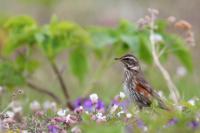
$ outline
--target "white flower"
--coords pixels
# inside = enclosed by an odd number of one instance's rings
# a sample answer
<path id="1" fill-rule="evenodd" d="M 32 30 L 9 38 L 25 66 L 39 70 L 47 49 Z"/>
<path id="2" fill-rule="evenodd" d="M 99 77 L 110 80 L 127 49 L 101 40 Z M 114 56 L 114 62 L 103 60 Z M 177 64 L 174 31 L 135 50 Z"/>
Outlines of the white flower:
<path id="1" fill-rule="evenodd" d="M 90 100 L 91 98 L 92 103 L 97 103 L 98 101 L 98 95 L 95 93 L 94 93 L 90 95 Z"/>
<path id="2" fill-rule="evenodd" d="M 159 34 L 154 34 L 150 36 L 150 40 L 155 42 L 156 43 L 163 42 L 163 37 Z"/>
<path id="3" fill-rule="evenodd" d="M 10 106 L 11 107 L 13 112 L 15 113 L 19 113 L 22 112 L 22 107 L 20 102 L 18 101 L 13 101 Z"/>
<path id="4" fill-rule="evenodd" d="M 188 103 L 193 106 L 194 106 L 196 102 L 195 99 L 191 99 L 187 101 L 189 102 Z"/>
<path id="5" fill-rule="evenodd" d="M 41 107 L 39 102 L 35 100 L 35 102 L 34 100 L 31 104 L 30 102 L 30 108 L 32 111 L 36 111 L 40 110 Z"/>
<path id="6" fill-rule="evenodd" d="M 115 104 L 111 107 L 110 112 L 112 115 L 117 109 L 118 107 L 119 106 Z"/>
<path id="7" fill-rule="evenodd" d="M 81 133 L 81 129 L 77 126 L 76 126 L 72 128 L 71 131 L 73 133 Z"/>
<path id="8" fill-rule="evenodd" d="M 67 115 L 65 114 L 69 111 L 65 109 L 59 109 L 57 113 L 57 115 L 62 117 Z"/>
<path id="9" fill-rule="evenodd" d="M 124 99 L 126 95 L 125 94 L 124 92 L 120 92 L 120 95 L 119 95 L 121 99 Z"/>
<path id="10" fill-rule="evenodd" d="M 180 105 L 176 106 L 175 106 L 178 111 L 182 111 L 186 108 L 184 106 Z"/>
<path id="11" fill-rule="evenodd" d="M 43 108 L 46 110 L 51 110 L 55 112 L 57 108 L 57 106 L 55 102 L 45 101 L 43 104 Z"/>
<path id="12" fill-rule="evenodd" d="M 127 113 L 126 116 L 127 118 L 131 118 L 132 116 L 132 114 L 131 113 Z"/>
<path id="13" fill-rule="evenodd" d="M 0 88 L 0 96 L 4 90 L 4 89 L 1 85 Z"/>
<path id="14" fill-rule="evenodd" d="M 85 111 L 85 114 L 89 115 L 89 111 Z"/>
<path id="15" fill-rule="evenodd" d="M 179 67 L 178 67 L 176 71 L 176 74 L 180 77 L 182 77 L 186 75 L 187 73 L 187 69 L 186 71 L 185 67 L 181 67 L 183 66 Z"/>
<path id="16" fill-rule="evenodd" d="M 28 130 L 22 130 L 21 133 L 28 133 Z"/>
<path id="17" fill-rule="evenodd" d="M 7 111 L 5 114 L 10 118 L 13 118 L 15 114 L 15 113 L 11 111 Z"/>
<path id="18" fill-rule="evenodd" d="M 123 110 L 117 113 L 118 118 L 119 117 L 126 112 L 123 111 Z"/>
<path id="19" fill-rule="evenodd" d="M 101 113 L 98 112 L 96 115 L 96 118 L 100 121 L 106 121 L 106 116 L 105 116 Z"/>
<path id="20" fill-rule="evenodd" d="M 148 127 L 146 126 L 143 128 L 144 132 L 147 132 L 148 131 Z"/>

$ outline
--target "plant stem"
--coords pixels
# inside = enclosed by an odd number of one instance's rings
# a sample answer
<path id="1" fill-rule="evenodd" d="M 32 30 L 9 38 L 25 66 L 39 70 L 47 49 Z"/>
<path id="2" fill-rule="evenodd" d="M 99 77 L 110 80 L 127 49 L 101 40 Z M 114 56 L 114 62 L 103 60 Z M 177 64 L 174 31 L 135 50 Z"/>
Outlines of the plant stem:
<path id="1" fill-rule="evenodd" d="M 173 82 L 172 81 L 170 76 L 168 72 L 162 65 L 159 60 L 159 56 L 157 54 L 156 49 L 156 45 L 155 47 L 156 43 L 154 39 L 153 40 L 154 32 L 154 19 L 155 15 L 154 17 L 152 13 L 151 16 L 152 14 L 151 19 L 152 19 L 150 25 L 150 40 L 152 48 L 152 53 L 154 61 L 157 67 L 158 67 L 167 83 L 170 93 L 170 94 L 172 98 L 175 103 L 175 104 L 179 104 L 178 103 L 180 99 L 180 95 L 177 88 Z"/>
<path id="2" fill-rule="evenodd" d="M 69 109 L 73 110 L 73 105 L 71 103 L 70 98 L 67 87 L 65 84 L 63 79 L 56 64 L 52 61 L 51 64 L 51 66 L 55 74 L 56 75 L 59 82 L 62 90 L 67 101 L 67 103 L 66 104 Z"/>
<path id="3" fill-rule="evenodd" d="M 61 101 L 59 97 L 58 97 L 53 93 L 46 89 L 40 87 L 28 81 L 27 82 L 27 86 L 28 86 L 32 89 L 41 93 L 47 94 L 47 95 L 51 97 L 59 104 L 61 104 Z"/>

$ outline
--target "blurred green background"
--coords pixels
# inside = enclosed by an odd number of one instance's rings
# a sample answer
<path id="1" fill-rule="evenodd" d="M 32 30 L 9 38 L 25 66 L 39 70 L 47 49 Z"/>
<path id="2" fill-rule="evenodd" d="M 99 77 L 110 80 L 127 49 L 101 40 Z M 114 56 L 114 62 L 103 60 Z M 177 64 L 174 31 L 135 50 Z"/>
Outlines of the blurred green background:
<path id="1" fill-rule="evenodd" d="M 19 15 L 29 15 L 36 19 L 40 24 L 44 24 L 49 22 L 52 15 L 56 15 L 59 19 L 64 20 L 68 20 L 76 22 L 83 26 L 94 25 L 105 25 L 112 26 L 116 24 L 120 18 L 124 18 L 135 22 L 146 14 L 149 7 L 158 9 L 160 12 L 160 17 L 167 17 L 172 15 L 177 17 L 177 19 L 184 19 L 188 21 L 193 25 L 193 29 L 195 33 L 196 46 L 191 48 L 193 59 L 194 65 L 194 69 L 193 73 L 187 73 L 187 75 L 182 77 L 177 76 L 176 72 L 178 67 L 180 67 L 180 64 L 175 62 L 177 61 L 172 57 L 165 65 L 171 74 L 180 91 L 182 96 L 187 99 L 193 96 L 199 96 L 200 92 L 199 88 L 200 84 L 200 78 L 199 80 L 200 71 L 198 68 L 200 67 L 199 58 L 200 54 L 199 37 L 200 30 L 199 25 L 200 16 L 198 11 L 200 2 L 199 0 L 187 1 L 189 0 L 169 0 L 167 1 L 151 0 L 148 1 L 144 0 L 78 0 L 0 0 L 0 18 L 2 18 Z M 114 95 L 120 91 L 122 87 L 121 85 L 123 77 L 122 71 L 123 71 L 122 67 L 120 64 L 113 62 L 113 64 L 104 74 L 97 82 L 97 85 L 93 91 L 99 93 L 101 98 L 102 97 L 108 102 Z M 55 93 L 61 93 L 56 90 L 58 86 L 56 79 L 53 75 L 51 70 L 48 65 L 44 60 L 45 68 L 36 73 L 37 80 L 38 84 L 44 85 L 48 84 L 52 88 L 54 88 Z M 168 90 L 164 84 L 165 84 L 164 80 L 160 78 L 161 76 L 157 69 L 153 66 L 149 66 L 145 70 L 145 74 L 153 86 L 158 89 L 162 90 L 168 94 Z M 64 76 L 73 99 L 81 95 L 84 90 L 76 90 L 80 89 L 77 84 L 77 81 L 68 77 L 68 72 L 64 71 L 63 77 Z M 41 95 L 36 92 L 26 93 L 29 100 L 34 99 L 36 95 Z M 62 55 L 61 56 L 58 62 L 60 67 L 65 66 Z M 94 60 L 94 65 L 89 69 L 93 72 L 96 68 Z M 91 71 L 91 74 L 87 76 L 87 80 L 91 80 L 93 75 Z M 45 100 L 45 97 L 41 96 L 38 99 Z M 93 60 L 92 56 L 90 60 Z M 3 44 L 0 42 L 1 46 Z"/>

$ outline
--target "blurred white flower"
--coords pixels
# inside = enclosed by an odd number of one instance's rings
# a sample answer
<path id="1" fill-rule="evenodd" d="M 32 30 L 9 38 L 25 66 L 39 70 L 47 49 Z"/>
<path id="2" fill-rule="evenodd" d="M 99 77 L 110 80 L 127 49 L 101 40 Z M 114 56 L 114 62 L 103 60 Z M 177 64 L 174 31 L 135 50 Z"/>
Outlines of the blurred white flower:
<path id="1" fill-rule="evenodd" d="M 92 103 L 97 103 L 98 101 L 98 95 L 95 93 L 94 93 L 90 95 L 90 100 L 91 98 Z"/>
<path id="2" fill-rule="evenodd" d="M 148 127 L 146 125 L 143 129 L 144 132 L 147 132 L 148 131 Z"/>
<path id="3" fill-rule="evenodd" d="M 131 118 L 132 116 L 132 114 L 131 113 L 127 113 L 126 116 L 127 118 Z"/>
<path id="4" fill-rule="evenodd" d="M 97 122 L 101 122 L 106 121 L 106 116 L 102 115 L 104 114 L 98 112 L 96 115 L 97 121 Z"/>
<path id="5" fill-rule="evenodd" d="M 164 42 L 163 41 L 163 37 L 159 34 L 154 34 L 150 36 L 150 40 L 155 42 L 156 43 Z"/>
<path id="6" fill-rule="evenodd" d="M 186 108 L 184 106 L 180 105 L 176 106 L 175 106 L 178 111 L 182 111 Z"/>
<path id="7" fill-rule="evenodd" d="M 67 115 L 65 114 L 69 111 L 65 109 L 59 109 L 57 113 L 57 115 L 62 117 Z"/>
<path id="8" fill-rule="evenodd" d="M 22 130 L 21 133 L 28 133 L 28 130 Z"/>
<path id="9" fill-rule="evenodd" d="M 111 107 L 110 112 L 112 114 L 118 109 L 118 105 L 115 104 Z"/>
<path id="10" fill-rule="evenodd" d="M 45 110 L 51 110 L 55 112 L 57 110 L 57 106 L 55 102 L 45 101 L 43 104 L 44 111 Z"/>
<path id="11" fill-rule="evenodd" d="M 117 113 L 118 118 L 119 117 L 126 112 L 123 111 L 123 110 Z"/>
<path id="12" fill-rule="evenodd" d="M 85 114 L 89 115 L 89 111 L 85 111 Z"/>
<path id="13" fill-rule="evenodd" d="M 36 111 L 40 110 L 41 108 L 40 103 L 39 102 L 35 100 L 36 101 L 31 102 L 30 105 L 30 109 L 35 112 Z"/>
<path id="14" fill-rule="evenodd" d="M 11 107 L 13 112 L 15 113 L 19 113 L 22 112 L 22 107 L 20 102 L 18 101 L 12 101 L 11 105 L 9 106 Z"/>
<path id="15" fill-rule="evenodd" d="M 3 93 L 4 89 L 1 85 L 0 88 L 0 95 Z"/>
<path id="16" fill-rule="evenodd" d="M 190 105 L 194 106 L 196 102 L 196 100 L 194 99 L 189 99 L 188 102 Z"/>
<path id="17" fill-rule="evenodd" d="M 167 18 L 168 22 L 173 23 L 176 21 L 176 17 L 172 16 L 170 16 Z"/>
<path id="18" fill-rule="evenodd" d="M 81 133 L 81 129 L 77 126 L 74 126 L 71 130 L 72 133 Z"/>
<path id="19" fill-rule="evenodd" d="M 185 67 L 181 66 L 177 68 L 176 72 L 177 76 L 182 77 L 186 75 L 187 73 L 187 69 L 186 71 Z"/>
<path id="20" fill-rule="evenodd" d="M 1 124 L 2 127 L 1 127 L 4 132 L 6 130 L 4 129 L 9 129 L 9 123 L 2 122 L 2 126 Z M 1 132 L 1 128 L 0 130 Z"/>
<path id="21" fill-rule="evenodd" d="M 7 111 L 5 114 L 10 118 L 13 118 L 15 114 L 15 113 L 11 111 Z"/>
<path id="22" fill-rule="evenodd" d="M 158 91 L 158 95 L 161 97 L 165 97 L 163 95 L 163 92 L 162 91 Z"/>
<path id="23" fill-rule="evenodd" d="M 124 92 L 120 92 L 120 94 L 119 95 L 121 99 L 124 99 L 126 95 L 125 94 Z"/>

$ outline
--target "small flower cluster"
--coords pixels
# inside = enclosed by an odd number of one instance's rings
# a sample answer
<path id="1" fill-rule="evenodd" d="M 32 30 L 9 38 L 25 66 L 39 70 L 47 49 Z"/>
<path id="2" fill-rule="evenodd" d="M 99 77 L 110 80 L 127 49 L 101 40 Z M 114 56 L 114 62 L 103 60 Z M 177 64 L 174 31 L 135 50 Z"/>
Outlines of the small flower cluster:
<path id="1" fill-rule="evenodd" d="M 184 35 L 183 37 L 185 38 L 186 43 L 190 45 L 191 46 L 195 46 L 195 43 L 194 34 L 192 30 L 192 26 L 188 21 L 184 20 L 178 20 L 177 22 L 176 17 L 172 16 L 170 16 L 167 18 L 167 22 L 177 29 L 183 31 Z M 158 10 L 149 8 L 148 11 L 150 15 L 146 15 L 144 18 L 140 18 L 137 23 L 140 28 L 143 28 L 147 26 L 148 28 L 153 23 L 151 22 L 155 22 L 157 17 L 159 13 L 159 11 Z M 154 35 L 150 36 L 150 39 L 154 39 L 154 42 L 157 43 L 163 42 L 163 37 L 159 34 L 155 33 Z M 158 27 L 155 25 L 154 29 L 156 30 Z"/>
<path id="2" fill-rule="evenodd" d="M 38 132 L 61 133 L 67 133 L 68 131 L 74 133 L 81 133 L 80 123 L 81 124 L 88 122 L 94 122 L 98 124 L 101 124 L 112 121 L 118 121 L 122 122 L 127 125 L 125 128 L 128 131 L 132 132 L 135 127 L 132 126 L 135 125 L 143 132 L 148 132 L 150 128 L 146 124 L 140 117 L 139 112 L 134 112 L 134 114 L 129 112 L 127 107 L 129 104 L 124 93 L 120 92 L 118 95 L 117 94 L 108 106 L 99 98 L 97 94 L 92 94 L 87 98 L 79 98 L 74 101 L 74 110 L 71 111 L 67 108 L 59 108 L 55 102 L 46 101 L 41 105 L 37 100 L 30 102 L 30 109 L 32 113 L 32 117 L 27 117 L 23 116 L 23 111 L 22 104 L 18 101 L 13 101 L 9 106 L 6 111 L 1 113 L 0 122 L 0 132 L 5 132 L 9 130 L 16 131 L 21 131 L 22 133 L 33 132 Z M 186 126 L 191 129 L 195 129 L 199 128 L 200 124 L 200 116 L 197 112 L 195 119 L 191 119 Z M 163 129 L 175 126 L 175 125 L 181 121 L 178 117 L 174 117 L 169 119 L 163 127 Z M 196 105 L 199 100 L 198 98 L 193 98 L 187 102 L 191 107 Z M 176 106 L 178 111 L 182 112 L 185 110 L 185 106 L 179 105 L 181 106 Z M 52 115 L 48 116 L 48 112 L 51 112 Z M 158 94 L 162 97 L 162 91 Z M 152 115 L 151 119 L 154 117 Z"/>

